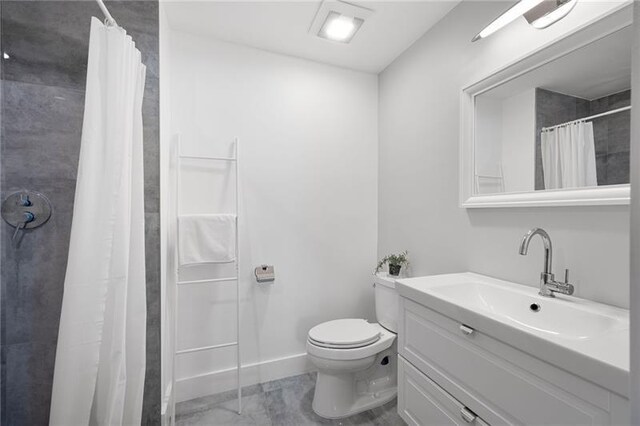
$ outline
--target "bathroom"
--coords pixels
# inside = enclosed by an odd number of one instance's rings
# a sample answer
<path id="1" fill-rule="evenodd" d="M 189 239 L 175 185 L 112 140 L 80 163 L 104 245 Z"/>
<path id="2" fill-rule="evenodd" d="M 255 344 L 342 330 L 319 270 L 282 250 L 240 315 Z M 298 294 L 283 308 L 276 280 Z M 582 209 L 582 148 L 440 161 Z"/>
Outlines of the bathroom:
<path id="1" fill-rule="evenodd" d="M 637 100 L 640 84 L 640 5 L 631 1 L 239 1 L 1 1 L 0 40 L 2 47 L 0 171 L 2 200 L 0 424 L 6 425 L 131 424 L 157 425 L 458 424 L 640 424 L 639 345 L 640 213 Z M 123 46 L 135 55 L 135 82 L 132 137 L 113 137 L 124 108 L 105 108 L 106 114 L 92 114 L 119 81 L 101 43 L 126 31 Z M 556 133 L 592 125 L 591 151 L 579 165 L 582 182 L 566 184 L 548 167 L 558 156 Z M 73 277 L 79 273 L 86 284 L 102 282 L 94 271 L 125 258 L 136 268 L 127 285 L 131 294 L 73 298 Z M 128 233 L 108 227 L 115 194 L 130 183 L 128 202 L 117 205 Z M 72 328 L 83 321 L 104 324 L 134 339 L 109 340 L 103 328 Z M 112 146 L 133 150 L 129 169 L 108 153 Z M 124 374 L 133 391 L 110 388 Z M 102 352 L 126 353 L 127 367 Z M 105 242 L 111 239 L 127 249 L 113 251 Z M 90 132 L 101 117 L 104 135 Z M 398 277 L 388 275 L 395 263 L 403 264 Z M 105 144 L 91 156 L 92 140 Z M 125 305 L 128 314 L 112 315 Z"/>

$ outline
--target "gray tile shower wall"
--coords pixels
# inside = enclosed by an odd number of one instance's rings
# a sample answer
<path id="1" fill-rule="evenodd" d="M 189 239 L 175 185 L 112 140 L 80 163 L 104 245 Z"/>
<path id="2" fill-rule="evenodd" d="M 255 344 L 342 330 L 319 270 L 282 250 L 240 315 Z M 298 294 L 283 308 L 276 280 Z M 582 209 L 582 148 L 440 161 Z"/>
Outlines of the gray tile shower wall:
<path id="1" fill-rule="evenodd" d="M 630 182 L 630 111 L 625 111 L 593 120 L 594 126 L 596 153 L 596 163 L 598 167 L 598 185 L 605 185 L 624 184 Z M 590 115 L 604 112 L 631 105 L 631 92 L 629 90 L 594 100 L 590 104 Z"/>
<path id="2" fill-rule="evenodd" d="M 600 98 L 591 101 L 551 91 L 537 88 L 536 93 L 536 145 L 535 190 L 544 189 L 541 153 L 541 128 L 550 126 L 630 105 L 631 92 L 629 90 Z M 598 185 L 609 185 L 629 183 L 630 163 L 630 112 L 627 111 L 593 120 Z"/>
<path id="3" fill-rule="evenodd" d="M 48 421 L 56 346 L 73 206 L 82 121 L 90 22 L 91 15 L 103 18 L 95 1 L 1 1 L 2 51 L 10 57 L 2 60 L 1 183 L 2 197 L 15 190 L 27 188 L 42 192 L 50 198 L 55 213 L 45 226 L 25 233 L 19 247 L 13 247 L 10 241 L 12 228 L 2 222 L 1 321 L 1 420 L 3 425 L 46 425 Z M 143 414 L 143 425 L 159 425 L 161 397 L 160 373 L 159 133 L 158 2 L 146 1 L 108 1 L 107 6 L 120 25 L 133 37 L 147 67 L 147 77 L 143 108 L 144 131 L 147 294 L 147 365 Z"/>
<path id="4" fill-rule="evenodd" d="M 589 102 L 583 99 L 565 95 L 564 94 L 537 88 L 535 98 L 536 124 L 536 150 L 535 159 L 536 163 L 535 168 L 535 190 L 544 190 L 544 183 L 542 163 L 541 144 L 541 132 L 542 128 L 584 117 L 589 115 Z"/>

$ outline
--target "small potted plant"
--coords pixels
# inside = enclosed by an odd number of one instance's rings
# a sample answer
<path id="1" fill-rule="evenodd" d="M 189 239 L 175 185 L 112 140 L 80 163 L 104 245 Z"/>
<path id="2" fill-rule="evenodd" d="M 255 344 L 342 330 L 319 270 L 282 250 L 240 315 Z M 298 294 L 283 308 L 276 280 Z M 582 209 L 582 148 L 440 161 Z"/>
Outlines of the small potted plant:
<path id="1" fill-rule="evenodd" d="M 379 261 L 375 272 L 378 273 L 382 269 L 385 264 L 388 264 L 389 275 L 394 276 L 399 276 L 402 267 L 405 266 L 405 267 L 409 264 L 408 257 L 408 251 L 406 250 L 399 254 L 391 254 L 386 256 Z"/>

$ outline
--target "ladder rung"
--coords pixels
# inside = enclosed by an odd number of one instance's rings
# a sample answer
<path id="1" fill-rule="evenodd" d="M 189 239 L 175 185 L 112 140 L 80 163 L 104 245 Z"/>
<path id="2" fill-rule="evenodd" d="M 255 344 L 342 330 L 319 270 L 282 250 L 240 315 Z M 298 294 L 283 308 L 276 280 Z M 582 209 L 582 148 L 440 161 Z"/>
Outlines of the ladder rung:
<path id="1" fill-rule="evenodd" d="M 209 283 L 222 282 L 226 282 L 235 281 L 239 279 L 236 277 L 229 277 L 227 278 L 222 278 L 208 279 L 198 280 L 182 281 L 178 281 L 177 284 L 179 285 L 200 284 Z"/>
<path id="2" fill-rule="evenodd" d="M 237 371 L 238 367 L 233 367 L 228 369 L 220 370 L 215 370 L 197 374 L 190 376 L 177 379 L 176 378 L 176 382 L 188 382 L 194 379 L 206 377 L 215 374 L 225 373 Z M 241 370 L 243 366 L 241 364 L 240 368 Z"/>
<path id="3" fill-rule="evenodd" d="M 228 157 L 214 157 L 198 156 L 180 155 L 181 160 L 182 159 L 194 159 L 209 160 L 230 161 L 236 161 L 236 158 Z"/>
<path id="4" fill-rule="evenodd" d="M 229 342 L 231 343 L 226 343 L 222 344 L 188 349 L 176 351 L 177 355 L 197 352 L 222 348 L 234 346 L 236 346 L 239 344 L 236 342 Z"/>

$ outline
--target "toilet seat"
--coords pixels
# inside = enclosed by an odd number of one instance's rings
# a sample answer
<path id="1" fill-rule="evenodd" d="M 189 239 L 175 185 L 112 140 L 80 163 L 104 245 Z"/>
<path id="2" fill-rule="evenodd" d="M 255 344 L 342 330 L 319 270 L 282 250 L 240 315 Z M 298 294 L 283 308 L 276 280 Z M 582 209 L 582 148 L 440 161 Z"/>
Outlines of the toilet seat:
<path id="1" fill-rule="evenodd" d="M 381 333 L 377 327 L 363 319 L 340 319 L 323 323 L 316 326 L 311 329 L 308 334 L 309 341 L 315 345 L 321 347 L 337 349 L 352 349 L 367 346 L 379 340 Z"/>
<path id="2" fill-rule="evenodd" d="M 307 351 L 310 355 L 321 358 L 337 361 L 344 360 L 344 361 L 362 359 L 376 354 L 390 347 L 395 340 L 396 334 L 386 329 L 377 323 L 369 324 L 379 334 L 377 339 L 366 345 L 353 348 L 345 348 L 344 346 L 339 348 L 316 344 L 310 335 L 307 340 Z"/>

